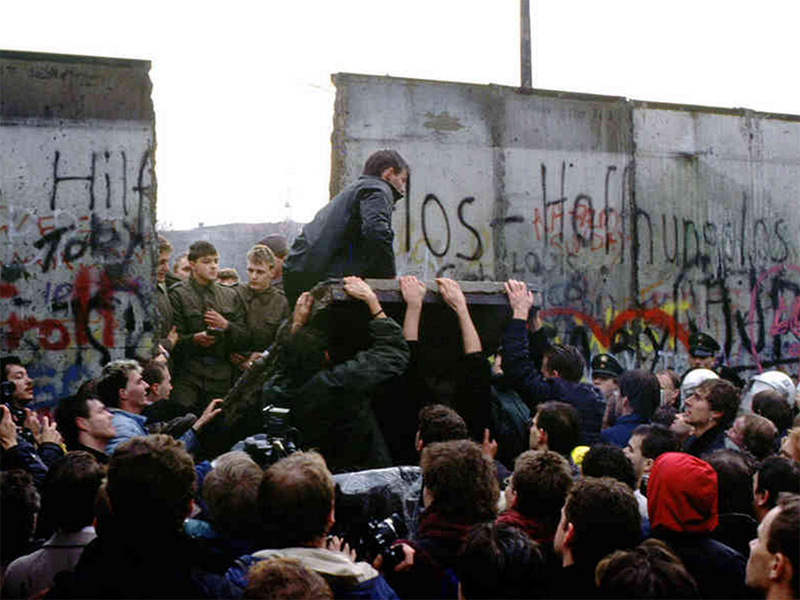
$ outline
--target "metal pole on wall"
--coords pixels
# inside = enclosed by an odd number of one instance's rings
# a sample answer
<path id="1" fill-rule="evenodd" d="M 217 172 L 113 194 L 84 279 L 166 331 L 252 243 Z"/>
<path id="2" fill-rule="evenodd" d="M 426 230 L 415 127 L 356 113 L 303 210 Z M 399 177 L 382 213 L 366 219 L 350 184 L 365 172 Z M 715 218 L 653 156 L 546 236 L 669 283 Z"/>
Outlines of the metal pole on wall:
<path id="1" fill-rule="evenodd" d="M 525 91 L 531 91 L 532 87 L 532 71 L 531 48 L 530 4 L 530 0 L 520 0 L 520 42 L 521 62 L 521 88 Z"/>

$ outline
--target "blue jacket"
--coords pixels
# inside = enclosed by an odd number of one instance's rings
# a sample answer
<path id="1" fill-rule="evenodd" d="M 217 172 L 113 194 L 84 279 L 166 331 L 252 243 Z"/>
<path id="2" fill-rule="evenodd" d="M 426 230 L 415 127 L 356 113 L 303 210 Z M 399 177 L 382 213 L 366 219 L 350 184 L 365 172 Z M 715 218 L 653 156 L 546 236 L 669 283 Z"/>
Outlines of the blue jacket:
<path id="1" fill-rule="evenodd" d="M 139 436 L 147 436 L 150 432 L 146 429 L 145 424 L 147 420 L 145 416 L 132 413 L 116 408 L 108 408 L 112 415 L 112 423 L 117 434 L 106 444 L 106 452 L 109 456 L 112 455 L 117 445 L 129 439 Z M 178 439 L 184 443 L 188 453 L 193 454 L 201 447 L 192 427 Z"/>
<path id="2" fill-rule="evenodd" d="M 605 406 L 605 402 L 600 391 L 590 384 L 569 381 L 559 377 L 547 378 L 534 365 L 529 354 L 526 322 L 521 319 L 512 319 L 505 331 L 502 342 L 502 367 L 506 378 L 533 412 L 538 404 L 548 401 L 560 401 L 570 404 L 576 408 L 580 417 L 581 445 L 592 445 L 599 440 Z"/>
<path id="3" fill-rule="evenodd" d="M 642 424 L 649 422 L 635 413 L 630 414 L 617 418 L 615 425 L 601 431 L 600 438 L 602 442 L 607 443 L 622 448 L 626 447 L 633 431 L 636 427 Z"/>

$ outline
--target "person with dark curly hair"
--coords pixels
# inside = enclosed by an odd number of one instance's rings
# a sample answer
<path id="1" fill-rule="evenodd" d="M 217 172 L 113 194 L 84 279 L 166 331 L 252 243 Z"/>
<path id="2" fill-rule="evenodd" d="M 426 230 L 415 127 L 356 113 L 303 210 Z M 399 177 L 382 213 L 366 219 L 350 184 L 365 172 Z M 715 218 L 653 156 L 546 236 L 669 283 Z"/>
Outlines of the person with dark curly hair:
<path id="1" fill-rule="evenodd" d="M 543 545 L 546 554 L 552 554 L 552 543 L 560 516 L 560 510 L 573 483 L 570 465 L 564 457 L 556 452 L 545 450 L 529 450 L 517 457 L 513 473 L 504 491 L 506 509 L 497 519 L 497 523 L 503 523 L 520 528 L 533 540 Z"/>
<path id="2" fill-rule="evenodd" d="M 695 581 L 678 556 L 664 543 L 656 539 L 648 539 L 631 550 L 619 550 L 602 559 L 596 568 L 596 581 L 600 597 L 626 599 L 697 599 L 701 597 Z"/>
<path id="3" fill-rule="evenodd" d="M 561 516 L 554 539 L 554 550 L 561 558 L 562 568 L 552 583 L 553 598 L 592 598 L 597 596 L 595 581 L 595 568 L 603 557 L 616 550 L 632 548 L 641 541 L 641 520 L 637 503 L 629 486 L 610 478 L 583 477 L 574 484 L 561 511 Z"/>
<path id="4" fill-rule="evenodd" d="M 726 436 L 726 430 L 733 422 L 736 417 L 741 398 L 740 390 L 729 381 L 722 379 L 710 379 L 703 382 L 684 400 L 683 421 L 694 428 L 692 433 L 683 444 L 683 451 L 698 457 L 724 447 Z"/>
<path id="5" fill-rule="evenodd" d="M 494 521 L 496 514 L 499 492 L 494 463 L 482 454 L 481 446 L 471 440 L 457 440 L 430 444 L 423 449 L 420 464 L 423 482 L 423 503 L 425 507 L 413 540 L 400 540 L 414 551 L 409 569 L 387 573 L 389 582 L 401 598 L 455 597 L 458 582 L 455 570 L 459 548 L 474 524 Z"/>
<path id="6" fill-rule="evenodd" d="M 481 523 L 471 529 L 459 551 L 459 558 L 457 570 L 459 581 L 459 598 L 470 599 L 492 599 L 547 598 L 547 567 L 543 548 L 518 528 L 504 523 Z"/>
<path id="7" fill-rule="evenodd" d="M 194 462 L 182 443 L 165 434 L 129 438 L 118 446 L 111 458 L 105 487 L 112 519 L 105 521 L 96 538 L 86 546 L 74 570 L 59 573 L 47 597 L 56 598 L 203 598 L 235 597 L 239 591 L 222 576 L 228 565 L 226 561 L 183 533 L 183 521 L 192 512 L 196 481 Z"/>
<path id="8" fill-rule="evenodd" d="M 36 518 L 41 506 L 40 496 L 34 484 L 33 477 L 26 471 L 22 469 L 11 469 L 0 472 L 0 504 L 3 508 L 0 512 L 0 531 L 2 531 L 2 544 L 0 544 L 0 571 L 4 571 L 8 564 L 18 557 L 36 550 L 44 540 L 34 541 L 33 537 L 36 525 Z"/>

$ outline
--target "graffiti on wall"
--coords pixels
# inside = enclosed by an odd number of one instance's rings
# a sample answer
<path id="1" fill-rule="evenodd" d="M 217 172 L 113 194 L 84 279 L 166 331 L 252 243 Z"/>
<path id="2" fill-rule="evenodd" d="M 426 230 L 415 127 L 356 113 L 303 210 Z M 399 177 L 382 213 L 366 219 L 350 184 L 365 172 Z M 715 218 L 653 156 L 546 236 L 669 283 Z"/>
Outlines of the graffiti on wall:
<path id="1" fill-rule="evenodd" d="M 4 354 L 19 354 L 29 366 L 29 372 L 36 381 L 36 399 L 47 404 L 74 391 L 86 378 L 97 376 L 102 365 L 114 359 L 134 356 L 152 344 L 153 314 L 150 298 L 152 291 L 152 220 L 151 213 L 152 179 L 152 147 L 147 139 L 131 148 L 106 146 L 101 142 L 49 145 L 49 151 L 26 158 L 32 162 L 21 190 L 0 194 L 0 250 L 2 314 L 0 321 L 0 345 Z"/>
<path id="2" fill-rule="evenodd" d="M 688 336 L 695 330 L 707 331 L 722 345 L 721 361 L 744 375 L 775 367 L 796 375 L 800 361 L 800 268 L 796 265 L 799 243 L 784 214 L 760 214 L 746 191 L 733 188 L 720 217 L 698 220 L 688 208 L 677 210 L 655 198 L 631 198 L 635 165 L 625 161 L 593 166 L 579 178 L 581 187 L 569 183 L 578 162 L 541 160 L 525 192 L 518 192 L 502 218 L 488 213 L 495 199 L 470 196 L 449 199 L 443 190 L 425 190 L 418 198 L 406 200 L 405 208 L 416 228 L 406 228 L 397 248 L 403 271 L 427 278 L 446 276 L 464 280 L 521 279 L 543 292 L 542 316 L 556 329 L 558 340 L 579 346 L 587 356 L 611 351 L 629 365 L 653 369 L 672 368 L 680 372 L 688 368 Z"/>

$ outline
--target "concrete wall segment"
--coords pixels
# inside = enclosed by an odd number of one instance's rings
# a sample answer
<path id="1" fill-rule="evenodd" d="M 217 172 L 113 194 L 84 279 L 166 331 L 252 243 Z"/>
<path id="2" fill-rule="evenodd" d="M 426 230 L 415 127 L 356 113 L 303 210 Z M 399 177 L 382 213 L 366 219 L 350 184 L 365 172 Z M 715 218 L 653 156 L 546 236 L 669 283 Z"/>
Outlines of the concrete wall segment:
<path id="1" fill-rule="evenodd" d="M 800 355 L 800 280 L 796 279 L 800 256 L 800 116 L 761 114 L 750 110 L 665 104 L 537 90 L 527 95 L 514 88 L 341 74 L 333 76 L 337 87 L 332 192 L 357 176 L 367 155 L 382 147 L 396 147 L 413 166 L 410 196 L 399 203 L 394 218 L 399 272 L 447 275 L 461 280 L 521 278 L 544 292 L 544 311 L 563 341 L 580 345 L 586 355 L 611 350 L 629 364 L 685 369 L 687 334 L 696 328 L 710 332 L 723 344 L 723 361 L 745 374 L 773 366 L 796 372 Z"/>
<path id="2" fill-rule="evenodd" d="M 73 393 L 84 380 L 98 375 L 103 364 L 117 358 L 145 355 L 151 350 L 155 309 L 152 301 L 155 258 L 154 229 L 155 195 L 153 106 L 150 100 L 149 62 L 11 52 L 0 52 L 1 97 L 0 108 L 0 298 L 0 353 L 20 355 L 36 382 L 35 397 L 46 409 L 62 396 Z"/>

